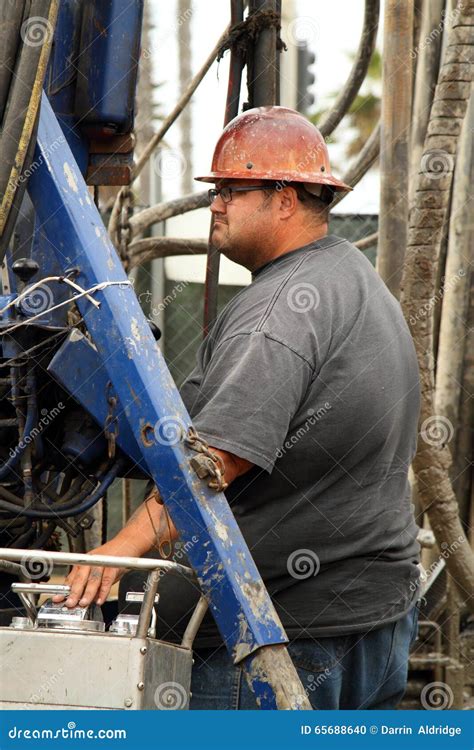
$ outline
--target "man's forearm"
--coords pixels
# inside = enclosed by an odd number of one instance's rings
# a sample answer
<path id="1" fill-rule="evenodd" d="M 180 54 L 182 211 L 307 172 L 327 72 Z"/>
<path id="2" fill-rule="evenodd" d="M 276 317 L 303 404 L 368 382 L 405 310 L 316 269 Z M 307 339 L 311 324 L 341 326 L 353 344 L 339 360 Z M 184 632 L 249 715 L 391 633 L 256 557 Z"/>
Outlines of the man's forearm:
<path id="1" fill-rule="evenodd" d="M 134 556 L 140 557 L 154 549 L 159 549 L 160 544 L 174 541 L 178 538 L 178 534 L 169 516 L 162 505 L 157 503 L 153 496 L 156 491 L 154 489 L 147 499 L 137 508 L 121 531 L 117 534 L 117 539 L 123 541 L 128 547 L 135 547 Z M 225 468 L 224 477 L 229 485 L 237 477 L 249 470 L 253 466 L 250 462 L 225 451 L 218 450 L 212 447 L 210 448 L 221 457 Z"/>
<path id="2" fill-rule="evenodd" d="M 170 518 L 168 523 L 163 505 L 158 504 L 151 494 L 134 512 L 126 524 L 117 535 L 117 539 L 123 539 L 129 549 L 132 545 L 136 550 L 133 554 L 137 557 L 143 556 L 154 549 L 159 549 L 159 545 L 179 538 L 176 530 Z"/>

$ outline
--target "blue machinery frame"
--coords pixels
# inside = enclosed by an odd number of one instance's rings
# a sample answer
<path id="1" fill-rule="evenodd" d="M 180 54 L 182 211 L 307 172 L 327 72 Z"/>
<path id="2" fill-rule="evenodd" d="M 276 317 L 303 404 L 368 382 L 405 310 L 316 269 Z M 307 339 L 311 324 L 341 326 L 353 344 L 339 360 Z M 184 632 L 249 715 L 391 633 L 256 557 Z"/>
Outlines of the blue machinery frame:
<path id="1" fill-rule="evenodd" d="M 101 219 L 47 97 L 43 95 L 34 162 L 37 166 L 29 180 L 28 188 L 41 230 L 46 235 L 62 273 L 73 267 L 80 269 L 74 280 L 86 290 L 106 282 L 107 286 L 92 293 L 101 306 L 96 307 L 84 296 L 77 304 L 119 402 L 121 418 L 126 417 L 128 429 L 120 432 L 121 447 L 136 461 L 138 457 L 157 485 L 182 540 L 187 543 L 188 556 L 224 641 L 235 663 L 241 663 L 262 709 L 307 709 L 311 707 L 284 645 L 287 638 L 269 596 L 224 495 L 211 489 L 196 475 L 189 462 L 195 453 L 180 439 L 162 439 L 168 427 L 179 428 L 183 437 L 191 421 Z M 79 382 L 72 369 L 64 377 L 64 384 L 75 396 Z M 105 406 L 89 403 L 87 408 L 97 417 Z M 106 397 L 101 388 L 95 399 L 77 394 L 83 403 Z"/>

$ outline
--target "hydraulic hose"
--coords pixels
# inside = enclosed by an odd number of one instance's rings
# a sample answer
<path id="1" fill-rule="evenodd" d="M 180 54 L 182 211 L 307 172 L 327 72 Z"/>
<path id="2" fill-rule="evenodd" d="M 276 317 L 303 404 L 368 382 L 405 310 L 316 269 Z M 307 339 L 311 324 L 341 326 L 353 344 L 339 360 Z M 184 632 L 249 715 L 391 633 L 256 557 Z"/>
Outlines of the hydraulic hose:
<path id="1" fill-rule="evenodd" d="M 18 189 L 25 190 L 24 182 L 21 178 L 26 165 L 27 158 L 31 157 L 31 144 L 34 134 L 59 6 L 59 0 L 30 0 L 26 4 L 19 33 L 22 42 L 18 39 L 19 9 L 12 4 L 11 12 L 4 11 L 11 19 L 12 33 L 16 31 L 16 58 L 13 72 L 9 78 L 6 73 L 0 81 L 0 107 L 3 114 L 0 135 L 0 263 L 7 249 L 9 237 L 7 230 L 11 233 L 14 223 L 8 220 L 14 206 L 18 211 L 18 203 L 15 199 Z M 3 51 L 3 62 L 11 59 L 15 44 L 15 39 Z"/>
<path id="2" fill-rule="evenodd" d="M 30 518 L 52 519 L 63 518 L 69 518 L 84 513 L 96 504 L 104 495 L 107 490 L 115 479 L 124 468 L 124 464 L 120 459 L 109 469 L 101 481 L 99 485 L 89 496 L 85 501 L 74 507 L 65 507 L 55 510 L 39 510 L 28 508 L 20 508 L 15 504 L 0 500 L 0 511 L 16 512 L 14 514 Z"/>

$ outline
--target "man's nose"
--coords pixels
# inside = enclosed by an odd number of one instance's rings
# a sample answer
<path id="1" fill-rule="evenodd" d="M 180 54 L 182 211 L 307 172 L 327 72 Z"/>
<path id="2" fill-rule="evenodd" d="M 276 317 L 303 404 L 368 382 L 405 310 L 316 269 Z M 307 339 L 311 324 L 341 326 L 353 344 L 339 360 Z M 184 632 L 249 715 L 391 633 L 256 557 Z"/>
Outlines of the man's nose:
<path id="1" fill-rule="evenodd" d="M 214 215 L 219 214 L 226 214 L 226 205 L 223 200 L 219 193 L 210 205 L 210 210 Z"/>

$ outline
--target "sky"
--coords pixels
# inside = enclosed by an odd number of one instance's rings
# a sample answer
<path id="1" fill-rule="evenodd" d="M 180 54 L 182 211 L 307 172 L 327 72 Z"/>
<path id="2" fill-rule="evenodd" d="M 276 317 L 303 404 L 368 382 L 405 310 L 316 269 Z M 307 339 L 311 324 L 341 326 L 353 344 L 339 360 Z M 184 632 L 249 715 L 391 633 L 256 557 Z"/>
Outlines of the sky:
<path id="1" fill-rule="evenodd" d="M 289 31 L 288 45 L 306 38 L 309 48 L 316 54 L 314 91 L 317 109 L 331 106 L 335 92 L 340 90 L 349 74 L 352 63 L 349 56 L 356 51 L 363 22 L 364 0 L 333 0 L 329 3 L 318 0 L 283 0 L 294 18 Z M 162 115 L 169 113 L 179 97 L 177 30 L 180 23 L 190 22 L 192 36 L 191 63 L 193 74 L 198 70 L 228 23 L 230 4 L 228 0 L 192 0 L 185 20 L 177 17 L 177 0 L 151 0 L 152 24 L 151 48 L 155 82 L 160 85 L 155 94 Z M 191 102 L 193 122 L 192 134 L 193 144 L 192 173 L 196 175 L 209 170 L 214 146 L 222 130 L 227 81 L 228 59 L 228 53 L 219 65 L 214 64 L 197 90 Z M 180 171 L 185 167 L 180 150 L 180 129 L 178 120 L 165 137 L 169 153 L 162 172 L 164 176 L 162 188 L 164 200 L 180 196 Z M 376 174 L 369 174 L 354 193 L 344 199 L 339 206 L 340 211 L 370 213 L 378 211 L 378 180 Z M 194 212 L 193 218 L 178 219 L 168 222 L 167 234 L 175 236 L 206 236 L 209 223 L 208 212 Z M 247 272 L 240 272 L 224 263 L 221 278 L 222 283 L 247 283 Z M 167 259 L 168 275 L 179 277 L 183 275 L 183 261 Z M 196 260 L 196 267 L 187 272 L 195 280 L 203 280 L 203 264 Z M 342 147 L 330 146 L 330 156 L 340 161 Z M 340 139 L 347 139 L 347 130 L 342 125 Z M 202 190 L 200 184 L 196 182 L 196 190 Z"/>

